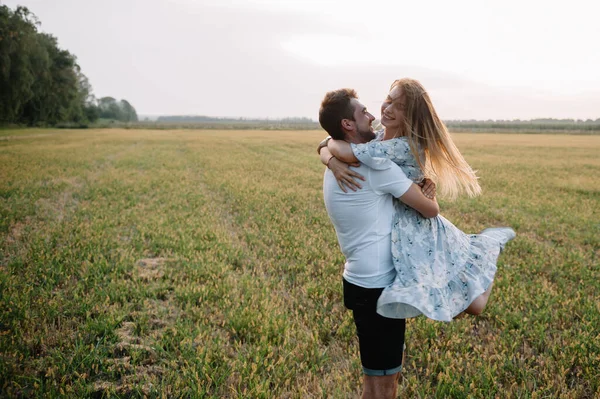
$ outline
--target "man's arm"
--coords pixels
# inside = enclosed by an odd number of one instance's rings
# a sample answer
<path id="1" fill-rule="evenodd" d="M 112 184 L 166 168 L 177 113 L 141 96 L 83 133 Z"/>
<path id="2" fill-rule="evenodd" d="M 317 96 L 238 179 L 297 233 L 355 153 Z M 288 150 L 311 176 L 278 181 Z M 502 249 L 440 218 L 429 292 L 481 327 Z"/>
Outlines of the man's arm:
<path id="1" fill-rule="evenodd" d="M 435 198 L 431 199 L 427 198 L 422 192 L 421 188 L 409 179 L 399 166 L 393 163 L 391 168 L 384 170 L 371 170 L 370 176 L 373 188 L 377 191 L 390 194 L 397 198 L 420 213 L 423 217 L 430 218 L 437 216 L 439 213 L 439 206 Z"/>
<path id="2" fill-rule="evenodd" d="M 409 188 L 399 199 L 407 205 L 418 211 L 423 217 L 428 218 L 432 218 L 438 216 L 439 212 L 439 206 L 435 197 L 431 199 L 427 198 L 423 193 L 421 188 L 417 185 L 413 183 Z"/>

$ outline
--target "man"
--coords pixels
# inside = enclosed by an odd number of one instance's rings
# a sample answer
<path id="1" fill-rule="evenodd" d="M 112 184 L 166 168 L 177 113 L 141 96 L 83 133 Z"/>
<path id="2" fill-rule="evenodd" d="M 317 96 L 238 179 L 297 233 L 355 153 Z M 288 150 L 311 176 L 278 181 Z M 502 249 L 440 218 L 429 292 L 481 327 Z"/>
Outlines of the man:
<path id="1" fill-rule="evenodd" d="M 405 326 L 405 320 L 385 318 L 376 313 L 377 300 L 383 289 L 394 281 L 396 272 L 392 263 L 391 248 L 391 233 L 394 208 L 393 197 L 398 198 L 427 217 L 437 216 L 439 208 L 435 199 L 429 199 L 422 193 L 421 188 L 408 179 L 398 166 L 390 162 L 390 168 L 383 170 L 375 170 L 363 165 L 357 166 L 353 169 L 366 177 L 361 189 L 347 192 L 336 180 L 329 168 L 325 171 L 323 187 L 325 205 L 336 231 L 340 247 L 346 259 L 343 276 L 344 305 L 352 311 L 359 341 L 359 348 L 364 377 L 363 382 L 363 398 L 395 398 L 398 380 L 402 366 Z M 358 144 L 368 142 L 375 137 L 371 124 L 375 119 L 359 101 L 355 91 L 350 89 L 340 89 L 326 94 L 319 112 L 319 122 L 332 138 Z M 325 145 L 319 145 L 322 161 L 329 167 L 331 162 L 340 162 L 331 156 Z"/>

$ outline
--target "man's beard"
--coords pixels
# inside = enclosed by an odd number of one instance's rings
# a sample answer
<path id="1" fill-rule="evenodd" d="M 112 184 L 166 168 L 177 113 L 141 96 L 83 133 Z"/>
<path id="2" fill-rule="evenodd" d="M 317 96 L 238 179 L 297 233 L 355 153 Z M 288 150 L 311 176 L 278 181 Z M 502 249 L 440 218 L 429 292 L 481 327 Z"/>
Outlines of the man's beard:
<path id="1" fill-rule="evenodd" d="M 374 139 L 376 136 L 372 129 L 368 129 L 370 130 L 359 130 L 357 131 L 359 136 L 365 141 L 363 142 L 368 142 Z"/>

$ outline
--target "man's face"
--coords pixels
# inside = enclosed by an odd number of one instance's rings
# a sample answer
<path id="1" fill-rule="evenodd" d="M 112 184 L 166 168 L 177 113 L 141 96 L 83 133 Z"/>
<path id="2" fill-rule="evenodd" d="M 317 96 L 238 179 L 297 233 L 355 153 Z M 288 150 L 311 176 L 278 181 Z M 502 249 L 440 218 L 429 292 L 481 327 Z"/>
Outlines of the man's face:
<path id="1" fill-rule="evenodd" d="M 366 107 L 356 99 L 352 99 L 351 103 L 354 109 L 353 117 L 356 130 L 357 139 L 361 142 L 366 142 L 370 141 L 375 138 L 375 134 L 371 125 L 375 118 L 373 115 L 368 112 Z"/>

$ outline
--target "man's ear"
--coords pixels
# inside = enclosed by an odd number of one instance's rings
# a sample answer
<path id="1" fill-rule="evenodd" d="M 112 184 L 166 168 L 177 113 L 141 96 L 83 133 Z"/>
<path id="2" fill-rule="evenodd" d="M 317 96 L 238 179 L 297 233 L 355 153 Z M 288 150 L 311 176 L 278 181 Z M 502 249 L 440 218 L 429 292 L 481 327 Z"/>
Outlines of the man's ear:
<path id="1" fill-rule="evenodd" d="M 352 121 L 349 119 L 342 119 L 341 124 L 343 129 L 348 130 L 352 130 Z"/>

